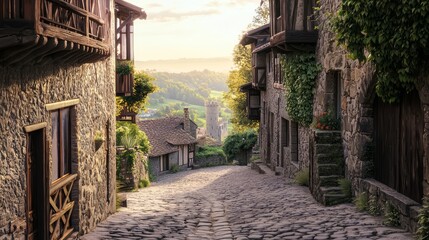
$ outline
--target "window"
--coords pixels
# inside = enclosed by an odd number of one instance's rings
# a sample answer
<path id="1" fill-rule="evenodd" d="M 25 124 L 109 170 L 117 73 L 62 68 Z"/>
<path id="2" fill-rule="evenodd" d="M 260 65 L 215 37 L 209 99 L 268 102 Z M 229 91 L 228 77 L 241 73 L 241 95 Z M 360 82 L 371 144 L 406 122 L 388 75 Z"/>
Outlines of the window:
<path id="1" fill-rule="evenodd" d="M 282 119 L 282 129 L 281 127 L 282 135 L 281 137 L 282 141 L 282 147 L 288 147 L 289 145 L 289 121 L 283 118 Z"/>
<path id="2" fill-rule="evenodd" d="M 161 172 L 169 170 L 169 158 L 168 154 L 166 155 L 162 155 L 160 158 L 160 170 Z"/>
<path id="3" fill-rule="evenodd" d="M 52 124 L 52 177 L 52 181 L 58 179 L 67 174 L 71 173 L 71 145 L 70 116 L 71 108 L 63 108 L 51 112 Z"/>
<path id="4" fill-rule="evenodd" d="M 342 90 L 342 86 L 341 71 L 330 71 L 327 73 L 326 80 L 326 102 L 327 110 L 330 110 L 337 119 L 341 119 L 341 104 Z"/>
<path id="5" fill-rule="evenodd" d="M 291 161 L 297 163 L 298 161 L 298 148 L 299 144 L 298 133 L 298 124 L 295 122 L 291 122 L 290 130 L 291 134 L 291 143 L 290 141 L 291 149 Z"/>
<path id="6" fill-rule="evenodd" d="M 274 57 L 274 83 L 283 83 L 283 80 L 281 66 L 280 57 L 281 59 L 281 54 L 275 54 Z"/>

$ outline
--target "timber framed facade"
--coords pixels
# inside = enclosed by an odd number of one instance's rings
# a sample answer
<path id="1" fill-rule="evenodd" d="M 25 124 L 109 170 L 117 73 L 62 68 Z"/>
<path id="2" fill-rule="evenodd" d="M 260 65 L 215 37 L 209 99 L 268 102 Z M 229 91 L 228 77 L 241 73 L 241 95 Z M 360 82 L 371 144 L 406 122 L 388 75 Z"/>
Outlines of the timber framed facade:
<path id="1" fill-rule="evenodd" d="M 137 19 L 146 19 L 147 16 L 143 9 L 128 3 L 122 0 L 115 0 L 115 40 L 116 58 L 117 64 L 134 65 L 134 21 Z M 132 72 L 125 74 L 116 73 L 116 96 L 130 96 L 133 94 L 134 86 L 134 76 Z M 117 118 L 118 121 L 130 121 L 136 124 L 136 115 L 138 114 L 125 107 Z"/>

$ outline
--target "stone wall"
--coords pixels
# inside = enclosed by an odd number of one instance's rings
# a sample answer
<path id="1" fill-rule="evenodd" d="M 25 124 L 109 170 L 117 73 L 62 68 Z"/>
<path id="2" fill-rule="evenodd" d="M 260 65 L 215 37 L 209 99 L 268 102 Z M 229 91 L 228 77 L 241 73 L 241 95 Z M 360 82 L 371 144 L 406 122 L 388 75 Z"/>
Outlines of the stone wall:
<path id="1" fill-rule="evenodd" d="M 365 170 L 371 167 L 372 163 L 371 159 L 364 157 L 368 148 L 372 143 L 373 122 L 372 109 L 372 101 L 374 97 L 373 68 L 368 64 L 362 64 L 347 58 L 347 52 L 336 44 L 333 33 L 329 31 L 329 20 L 327 16 L 338 8 L 340 0 L 321 0 L 321 6 L 319 38 L 317 50 L 317 57 L 322 66 L 322 71 L 319 75 L 317 83 L 316 92 L 314 114 L 319 115 L 323 112 L 328 111 L 332 103 L 329 93 L 333 83 L 329 80 L 329 74 L 334 71 L 338 71 L 341 77 L 343 87 L 341 94 L 341 123 L 346 169 L 346 176 L 353 181 L 353 185 L 357 190 L 358 178 L 367 177 Z"/>
<path id="2" fill-rule="evenodd" d="M 298 126 L 298 136 L 297 141 L 292 147 L 292 144 L 283 148 L 282 144 L 282 135 L 288 133 L 289 142 L 291 141 L 292 135 L 292 127 L 293 122 L 290 118 L 286 110 L 286 106 L 285 91 L 281 84 L 274 83 L 274 75 L 272 71 L 268 73 L 266 91 L 261 91 L 261 112 L 259 137 L 260 143 L 260 153 L 262 161 L 266 163 L 273 170 L 280 174 L 290 177 L 294 177 L 295 174 L 302 169 L 309 166 L 309 141 L 310 131 L 307 127 Z M 286 129 L 282 129 L 282 119 L 287 120 L 289 127 L 288 132 Z M 293 158 L 293 152 L 297 152 L 297 156 Z M 269 126 L 272 122 L 273 124 L 271 131 Z M 271 121 L 271 115 L 273 118 Z"/>
<path id="3" fill-rule="evenodd" d="M 352 180 L 354 193 L 372 190 L 372 186 L 361 179 L 373 178 L 373 168 L 374 146 L 373 142 L 374 126 L 374 119 L 375 79 L 373 78 L 375 67 L 368 64 L 362 64 L 347 58 L 347 52 L 341 47 L 337 46 L 334 36 L 329 27 L 329 18 L 338 8 L 341 0 L 321 0 L 321 11 L 318 16 L 319 22 L 319 39 L 317 49 L 317 57 L 323 68 L 317 82 L 314 114 L 316 115 L 328 110 L 332 102 L 329 89 L 333 87 L 330 81 L 330 73 L 336 71 L 340 74 L 343 87 L 341 93 L 341 116 L 342 120 L 341 124 L 343 143 L 344 159 L 346 168 L 344 173 L 348 179 Z M 424 176 L 423 193 L 428 195 L 429 191 L 429 169 L 428 165 L 429 159 L 429 118 L 429 74 L 425 73 L 418 77 L 419 84 L 416 87 L 418 91 L 425 123 L 423 137 L 424 154 L 423 161 Z M 408 227 L 413 224 L 406 224 L 401 222 L 403 227 L 414 231 L 415 227 Z M 393 202 L 402 197 L 392 198 L 388 198 Z M 381 189 L 381 183 L 376 183 L 377 189 Z M 412 219 L 412 216 L 405 216 L 404 218 Z M 382 194 L 375 194 L 382 199 Z M 411 211 L 405 210 L 402 212 L 409 212 Z"/>
<path id="4" fill-rule="evenodd" d="M 135 189 L 139 187 L 139 183 L 143 180 L 148 180 L 149 176 L 147 166 L 148 157 L 139 151 L 132 150 L 135 154 L 135 158 L 134 162 L 130 162 L 126 155 L 122 155 L 126 151 L 123 149 L 119 149 L 118 147 L 117 152 L 117 156 L 121 158 L 117 164 L 121 164 L 116 168 L 121 170 L 117 174 L 118 178 L 121 182 L 122 186 L 129 189 Z"/>
<path id="5" fill-rule="evenodd" d="M 194 166 L 201 167 L 215 166 L 222 165 L 227 163 L 226 158 L 225 156 L 215 155 L 216 156 L 202 157 L 195 157 L 194 164 Z"/>
<path id="6" fill-rule="evenodd" d="M 149 165 L 150 171 L 154 176 L 155 178 L 155 176 L 159 176 L 160 172 L 160 157 L 149 157 Z"/>
<path id="7" fill-rule="evenodd" d="M 89 64 L 61 66 L 55 65 L 33 66 L 15 68 L 0 66 L 0 136 L 0 202 L 0 228 L 8 225 L 17 220 L 25 218 L 26 191 L 26 151 L 27 137 L 23 127 L 42 122 L 47 122 L 46 133 L 47 158 L 52 161 L 51 151 L 52 147 L 51 134 L 52 121 L 50 112 L 46 110 L 45 104 L 54 103 L 74 99 L 79 99 L 79 103 L 72 108 L 72 144 L 71 154 L 73 163 L 72 172 L 78 174 L 73 195 L 76 201 L 75 210 L 73 214 L 73 226 L 81 233 L 85 233 L 94 228 L 98 222 L 104 219 L 115 210 L 115 114 L 115 94 L 114 63 L 113 57 L 109 59 Z M 94 138 L 96 131 L 101 132 L 104 138 L 108 140 L 97 150 L 94 143 Z M 10 238 L 11 234 L 0 233 L 0 237 Z M 14 237 L 23 237 L 21 234 Z"/>

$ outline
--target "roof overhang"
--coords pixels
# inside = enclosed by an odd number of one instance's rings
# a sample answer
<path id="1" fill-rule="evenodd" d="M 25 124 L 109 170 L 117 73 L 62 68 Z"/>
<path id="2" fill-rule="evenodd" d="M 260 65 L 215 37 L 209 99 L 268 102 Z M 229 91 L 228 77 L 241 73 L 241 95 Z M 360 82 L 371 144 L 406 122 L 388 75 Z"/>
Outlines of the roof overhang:
<path id="1" fill-rule="evenodd" d="M 140 19 L 145 19 L 147 18 L 147 14 L 146 13 L 143 9 L 139 7 L 129 3 L 123 0 L 115 0 L 115 7 L 117 11 L 116 13 L 119 18 L 121 18 L 121 16 L 127 17 L 131 14 L 133 19 L 131 20 Z"/>
<path id="2" fill-rule="evenodd" d="M 245 46 L 256 42 L 258 39 L 268 37 L 270 34 L 270 28 L 269 24 L 266 24 L 262 26 L 255 29 L 251 30 L 246 33 L 245 33 L 240 42 L 241 45 Z"/>

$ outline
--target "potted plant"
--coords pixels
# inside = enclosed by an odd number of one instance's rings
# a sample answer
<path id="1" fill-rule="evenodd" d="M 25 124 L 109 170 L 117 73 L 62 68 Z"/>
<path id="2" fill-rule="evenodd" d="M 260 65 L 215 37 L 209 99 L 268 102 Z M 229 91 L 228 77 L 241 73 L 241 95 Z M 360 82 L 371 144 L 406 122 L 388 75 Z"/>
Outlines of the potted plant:
<path id="1" fill-rule="evenodd" d="M 331 111 L 327 111 L 329 112 L 324 112 L 321 114 L 317 116 L 315 116 L 313 123 L 313 127 L 317 129 L 324 130 L 339 130 L 340 123 L 338 119 L 334 116 L 333 115 Z"/>
<path id="2" fill-rule="evenodd" d="M 97 150 L 99 149 L 105 140 L 101 132 L 102 131 L 96 131 L 95 134 L 94 138 L 95 148 Z"/>

